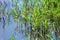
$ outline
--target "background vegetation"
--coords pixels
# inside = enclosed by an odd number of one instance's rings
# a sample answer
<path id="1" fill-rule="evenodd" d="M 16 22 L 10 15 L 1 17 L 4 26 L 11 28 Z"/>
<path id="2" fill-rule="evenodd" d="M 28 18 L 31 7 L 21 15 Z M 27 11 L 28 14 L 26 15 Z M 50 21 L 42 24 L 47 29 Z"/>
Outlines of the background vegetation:
<path id="1" fill-rule="evenodd" d="M 7 8 L 7 2 L 6 4 L 5 0 L 2 0 L 3 3 L 0 3 L 0 23 L 2 19 L 3 21 L 3 26 L 2 26 L 4 30 L 5 28 L 5 17 L 9 18 L 7 19 L 8 21 L 8 25 L 11 23 L 9 22 L 13 20 L 10 20 L 10 16 L 12 15 L 15 23 L 17 23 L 17 25 L 15 29 L 16 32 L 22 32 L 25 37 L 29 37 L 28 38 L 27 40 L 60 40 L 60 0 L 21 0 L 22 2 L 21 1 L 19 5 L 19 0 L 11 0 L 11 4 L 12 2 L 10 9 L 10 10 L 5 9 Z M 22 27 L 23 26 L 17 26 L 19 25 L 23 25 L 24 23 L 24 25 L 25 30 L 23 32 Z M 11 40 L 15 40 L 15 37 L 12 37 Z M 20 29 L 17 28 L 21 27 L 20 28 Z M 8 9 L 9 9 L 9 8 L 8 7 Z M 6 13 L 6 11 L 7 11 L 7 12 Z"/>

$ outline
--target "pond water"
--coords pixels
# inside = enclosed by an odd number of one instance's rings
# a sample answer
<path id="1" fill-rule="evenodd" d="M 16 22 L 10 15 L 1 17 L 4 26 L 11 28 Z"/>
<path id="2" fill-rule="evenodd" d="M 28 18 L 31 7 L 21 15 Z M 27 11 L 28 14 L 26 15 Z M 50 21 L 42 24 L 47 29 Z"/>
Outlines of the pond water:
<path id="1" fill-rule="evenodd" d="M 4 20 L 6 20 L 5 24 L 6 22 L 5 29 L 3 29 L 2 25 L 3 27 L 3 19 L 0 23 L 0 40 L 9 40 L 13 35 L 16 39 L 17 40 L 21 40 L 19 39 L 24 40 L 26 40 L 26 37 L 23 36 L 22 32 L 17 32 L 14 30 L 17 25 L 17 23 L 15 23 L 12 16 L 10 16 L 10 23 L 9 26 L 7 22 L 7 18 Z"/>

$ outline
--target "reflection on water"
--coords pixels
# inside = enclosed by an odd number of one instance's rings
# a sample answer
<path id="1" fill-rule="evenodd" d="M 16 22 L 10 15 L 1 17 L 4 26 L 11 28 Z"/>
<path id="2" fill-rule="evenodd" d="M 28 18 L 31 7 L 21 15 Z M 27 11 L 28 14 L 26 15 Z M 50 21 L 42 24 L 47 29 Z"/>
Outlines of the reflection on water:
<path id="1" fill-rule="evenodd" d="M 11 20 L 10 18 L 10 23 L 9 26 L 7 22 L 7 18 L 5 19 L 6 21 L 5 20 L 6 26 L 5 24 L 5 29 L 2 28 L 3 25 L 1 24 L 3 24 L 1 20 L 0 24 L 0 40 L 7 40 L 13 36 L 17 39 L 15 40 L 21 40 L 19 39 L 23 40 L 27 40 L 26 39 L 21 32 L 17 32 L 14 30 L 17 25 L 17 23 L 15 23 L 12 16 L 10 16 Z M 23 29 L 24 29 L 24 28 L 23 27 Z"/>

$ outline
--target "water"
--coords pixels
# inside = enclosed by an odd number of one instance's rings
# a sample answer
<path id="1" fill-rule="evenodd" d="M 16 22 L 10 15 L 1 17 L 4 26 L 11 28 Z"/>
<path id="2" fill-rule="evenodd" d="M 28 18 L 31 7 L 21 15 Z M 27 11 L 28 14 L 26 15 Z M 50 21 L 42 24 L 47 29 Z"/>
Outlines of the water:
<path id="1" fill-rule="evenodd" d="M 18 24 L 14 22 L 13 17 L 14 16 L 10 16 L 10 24 L 8 26 L 7 19 L 6 17 L 5 24 L 6 22 L 5 29 L 5 30 L 2 28 L 3 24 L 4 23 L 0 22 L 0 40 L 5 40 L 3 39 L 7 40 L 13 36 L 15 36 L 16 40 L 26 40 L 26 39 L 21 32 L 17 32 L 14 30 L 17 25 Z"/>

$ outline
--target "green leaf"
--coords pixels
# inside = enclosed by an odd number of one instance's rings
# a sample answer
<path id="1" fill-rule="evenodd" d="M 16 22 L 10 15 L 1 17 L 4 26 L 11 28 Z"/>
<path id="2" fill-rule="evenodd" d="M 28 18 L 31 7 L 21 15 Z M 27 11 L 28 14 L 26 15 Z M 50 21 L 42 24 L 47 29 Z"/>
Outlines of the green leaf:
<path id="1" fill-rule="evenodd" d="M 16 40 L 14 36 L 13 36 L 9 39 L 12 40 Z"/>

